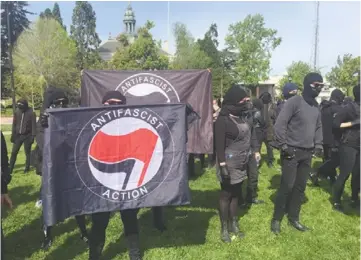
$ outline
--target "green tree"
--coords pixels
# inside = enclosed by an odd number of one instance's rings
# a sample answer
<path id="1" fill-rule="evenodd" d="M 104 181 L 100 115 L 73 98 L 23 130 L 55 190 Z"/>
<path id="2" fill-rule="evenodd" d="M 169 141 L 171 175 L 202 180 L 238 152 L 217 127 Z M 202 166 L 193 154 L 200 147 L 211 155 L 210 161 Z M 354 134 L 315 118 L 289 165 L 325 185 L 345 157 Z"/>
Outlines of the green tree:
<path id="1" fill-rule="evenodd" d="M 90 3 L 86 1 L 77 1 L 75 7 L 73 11 L 72 22 L 70 29 L 70 34 L 72 39 L 76 42 L 77 48 L 77 67 L 81 70 L 85 68 L 89 68 L 93 64 L 99 62 L 100 58 L 98 51 L 99 46 L 101 42 L 98 35 L 96 31 L 96 15 Z"/>
<path id="2" fill-rule="evenodd" d="M 193 37 L 187 29 L 185 25 L 181 23 L 176 23 L 173 29 L 173 33 L 175 37 L 176 45 L 176 51 L 172 66 L 173 69 L 206 69 L 211 67 L 212 59 L 202 50 L 200 45 L 195 41 Z"/>
<path id="3" fill-rule="evenodd" d="M 312 67 L 307 63 L 302 61 L 298 61 L 296 62 L 292 62 L 292 64 L 291 65 L 287 67 L 287 75 L 283 75 L 285 76 L 280 80 L 279 84 L 280 88 L 284 88 L 283 87 L 286 83 L 290 81 L 294 83 L 298 86 L 300 90 L 303 90 L 303 81 L 305 76 L 309 73 L 313 71 Z"/>
<path id="4" fill-rule="evenodd" d="M 159 49 L 156 42 L 153 37 L 150 31 L 154 26 L 154 22 L 147 21 L 147 23 L 142 27 L 138 29 L 138 38 L 130 45 L 117 50 L 117 51 L 112 58 L 111 63 L 112 68 L 117 69 L 140 69 L 144 70 L 155 69 L 159 70 L 168 68 L 168 57 L 160 54 Z"/>
<path id="5" fill-rule="evenodd" d="M 360 70 L 360 56 L 354 57 L 350 54 L 346 54 L 342 57 L 338 56 L 336 66 L 332 68 L 330 72 L 326 76 L 327 81 L 334 87 L 339 88 L 344 91 L 346 91 L 348 95 L 352 95 L 352 89 L 358 82 L 358 78 L 353 75 Z"/>
<path id="6" fill-rule="evenodd" d="M 263 16 L 259 14 L 253 15 L 248 15 L 244 20 L 229 26 L 229 33 L 225 40 L 229 51 L 237 53 L 238 58 L 237 59 L 233 71 L 235 77 L 238 82 L 242 82 L 249 85 L 257 85 L 259 82 L 267 79 L 269 75 L 271 54 L 274 49 L 281 44 L 281 38 L 277 36 L 277 30 L 266 28 Z"/>
<path id="7" fill-rule="evenodd" d="M 69 88 L 74 87 L 74 82 L 77 82 L 78 73 L 76 69 L 76 46 L 74 41 L 68 37 L 66 32 L 56 20 L 43 18 L 45 19 L 39 19 L 31 25 L 30 29 L 25 31 L 19 36 L 14 52 L 14 66 L 19 76 L 19 86 L 29 86 L 20 80 L 34 79 L 29 82 L 35 82 L 39 80 L 44 83 L 42 87 L 32 86 L 32 90 L 36 96 L 41 96 L 44 89 L 50 85 L 53 85 L 64 88 Z M 18 91 L 24 93 L 24 88 Z"/>
<path id="8" fill-rule="evenodd" d="M 48 8 L 46 8 L 44 12 L 41 12 L 39 16 L 41 17 L 39 18 L 45 18 L 49 19 L 53 18 L 53 14 L 51 10 Z"/>
<path id="9" fill-rule="evenodd" d="M 52 14 L 53 18 L 59 22 L 62 27 L 63 27 L 65 31 L 66 30 L 66 26 L 63 24 L 63 20 L 61 16 L 60 8 L 57 2 L 55 2 L 53 7 Z"/>
<path id="10" fill-rule="evenodd" d="M 26 1 L 0 1 L 1 13 L 1 91 L 2 97 L 9 97 L 12 91 L 14 95 L 16 90 L 9 88 L 7 77 L 10 75 L 10 65 L 9 58 L 12 51 L 12 47 L 21 33 L 22 33 L 24 29 L 28 28 L 30 22 L 27 17 L 28 14 L 34 14 L 26 10 L 28 4 Z M 10 27 L 11 36 L 9 40 L 9 31 L 8 24 Z M 12 97 L 15 99 L 15 96 Z"/>

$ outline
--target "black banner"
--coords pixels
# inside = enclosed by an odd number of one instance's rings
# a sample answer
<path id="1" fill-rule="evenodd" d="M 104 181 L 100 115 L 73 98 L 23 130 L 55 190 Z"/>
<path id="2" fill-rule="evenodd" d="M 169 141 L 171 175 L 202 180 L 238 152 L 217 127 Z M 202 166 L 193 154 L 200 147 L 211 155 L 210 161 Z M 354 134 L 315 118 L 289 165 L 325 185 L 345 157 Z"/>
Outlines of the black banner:
<path id="1" fill-rule="evenodd" d="M 179 71 L 173 70 L 167 71 L 163 70 L 159 71 L 92 71 L 84 70 L 82 73 L 81 102 L 82 106 L 99 106 L 105 93 L 110 90 L 117 90 L 127 97 L 127 104 L 145 105 L 145 104 L 184 103 L 190 104 L 194 110 L 201 118 L 188 132 L 188 138 L 187 151 L 190 153 L 213 153 L 212 102 L 211 73 L 207 70 L 187 70 Z"/>
<path id="2" fill-rule="evenodd" d="M 51 226 L 71 216 L 134 208 L 173 205 L 184 205 L 190 202 L 186 161 L 186 153 L 187 105 L 179 103 L 173 104 L 138 106 L 107 106 L 95 108 L 53 109 L 47 110 L 49 117 L 49 127 L 45 129 L 44 139 L 42 193 L 44 219 L 46 226 Z M 195 119 L 194 114 L 189 117 Z"/>

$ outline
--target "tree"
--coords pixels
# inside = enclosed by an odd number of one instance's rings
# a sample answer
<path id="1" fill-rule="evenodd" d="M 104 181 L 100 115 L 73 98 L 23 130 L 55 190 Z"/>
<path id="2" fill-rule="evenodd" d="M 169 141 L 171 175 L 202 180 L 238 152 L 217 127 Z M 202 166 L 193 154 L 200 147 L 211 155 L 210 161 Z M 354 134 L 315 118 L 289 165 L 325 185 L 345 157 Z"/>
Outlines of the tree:
<path id="1" fill-rule="evenodd" d="M 38 20 L 32 24 L 30 29 L 23 32 L 18 39 L 14 53 L 14 65 L 18 75 L 22 75 L 22 77 L 18 77 L 20 86 L 29 86 L 20 81 L 32 78 L 32 82 L 36 82 L 39 80 L 44 83 L 42 89 L 32 85 L 34 94 L 41 97 L 43 89 L 51 85 L 64 88 L 73 88 L 79 73 L 76 70 L 76 46 L 73 40 L 69 38 L 66 32 L 56 20 L 43 18 Z"/>
<path id="2" fill-rule="evenodd" d="M 172 69 L 205 69 L 210 68 L 211 62 L 212 64 L 212 59 L 202 50 L 200 45 L 196 42 L 195 42 L 193 37 L 187 29 L 185 25 L 181 23 L 177 23 L 174 25 L 173 32 L 175 37 L 176 45 L 176 50 L 175 57 L 172 64 Z"/>
<path id="3" fill-rule="evenodd" d="M 297 61 L 299 62 L 292 62 L 292 64 L 291 65 L 287 67 L 287 75 L 283 75 L 285 76 L 280 80 L 279 84 L 281 88 L 288 82 L 290 81 L 298 86 L 300 90 L 303 90 L 303 82 L 304 78 L 308 73 L 313 72 L 313 70 L 311 66 L 307 63 L 302 61 Z"/>
<path id="4" fill-rule="evenodd" d="M 267 79 L 269 74 L 270 66 L 271 53 L 281 42 L 281 37 L 276 37 L 277 33 L 277 30 L 266 28 L 263 16 L 259 14 L 253 15 L 255 16 L 248 15 L 244 20 L 229 26 L 229 33 L 226 38 L 226 44 L 229 50 L 229 51 L 237 53 L 238 58 L 233 69 L 234 75 L 237 81 L 249 85 L 257 85 L 259 82 Z"/>
<path id="5" fill-rule="evenodd" d="M 15 95 L 15 89 L 11 88 L 7 88 L 7 83 L 6 77 L 10 75 L 11 69 L 10 71 L 11 65 L 9 59 L 12 51 L 12 47 L 23 30 L 28 27 L 30 22 L 27 17 L 27 14 L 34 14 L 26 10 L 28 3 L 25 1 L 0 1 L 1 11 L 1 92 L 2 96 L 9 96 L 12 90 L 13 94 L 13 104 L 15 107 Z M 9 37 L 9 30 L 10 32 L 10 40 Z M 8 27 L 8 26 L 10 26 L 10 31 Z"/>
<path id="6" fill-rule="evenodd" d="M 138 38 L 132 44 L 128 46 L 124 46 L 115 53 L 111 61 L 111 66 L 116 69 L 139 69 L 144 70 L 155 69 L 159 70 L 168 68 L 168 57 L 160 54 L 159 49 L 156 42 L 153 37 L 150 31 L 154 26 L 154 22 L 147 21 L 145 25 L 138 29 Z"/>
<path id="7" fill-rule="evenodd" d="M 41 12 L 39 16 L 41 17 L 39 18 L 45 18 L 49 19 L 53 18 L 53 14 L 51 10 L 48 8 L 46 8 L 44 12 Z"/>
<path id="8" fill-rule="evenodd" d="M 358 82 L 358 78 L 353 75 L 360 70 L 360 56 L 354 57 L 350 54 L 345 54 L 342 58 L 338 55 L 336 66 L 332 68 L 330 72 L 326 76 L 327 81 L 331 84 L 331 86 L 339 88 L 344 91 L 350 95 L 352 94 L 352 89 Z"/>
<path id="9" fill-rule="evenodd" d="M 40 13 L 40 18 L 45 18 L 50 19 L 52 18 L 59 22 L 59 23 L 66 31 L 66 27 L 63 23 L 62 16 L 61 18 L 60 8 L 57 2 L 56 3 L 55 1 L 52 12 L 49 8 L 44 9 L 46 10 L 45 11 Z"/>
<path id="10" fill-rule="evenodd" d="M 73 9 L 72 24 L 70 30 L 71 38 L 76 42 L 77 48 L 77 66 L 79 70 L 90 67 L 93 64 L 98 62 L 100 58 L 98 51 L 99 46 L 101 42 L 98 35 L 96 31 L 96 15 L 90 3 L 86 1 L 77 1 L 74 10 Z"/>

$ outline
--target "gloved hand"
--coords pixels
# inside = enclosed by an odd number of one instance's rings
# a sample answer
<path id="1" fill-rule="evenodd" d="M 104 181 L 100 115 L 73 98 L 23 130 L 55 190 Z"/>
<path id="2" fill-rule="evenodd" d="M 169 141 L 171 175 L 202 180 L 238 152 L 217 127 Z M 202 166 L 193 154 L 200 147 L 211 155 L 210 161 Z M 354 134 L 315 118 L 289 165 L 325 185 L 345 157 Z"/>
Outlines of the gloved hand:
<path id="1" fill-rule="evenodd" d="M 286 145 L 281 148 L 281 152 L 284 157 L 288 159 L 293 159 L 295 156 L 295 148 L 291 147 L 289 147 Z"/>
<path id="2" fill-rule="evenodd" d="M 48 126 L 48 119 L 49 115 L 45 113 L 42 113 L 40 116 L 40 123 L 42 127 L 47 128 Z"/>
<path id="3" fill-rule="evenodd" d="M 12 142 L 10 143 L 14 143 L 15 141 L 15 136 L 11 135 L 10 141 Z"/>
<path id="4" fill-rule="evenodd" d="M 316 157 L 322 157 L 323 155 L 323 149 L 321 147 L 317 147 L 316 149 L 315 147 L 314 154 Z"/>
<path id="5" fill-rule="evenodd" d="M 222 165 L 224 166 L 220 166 L 221 177 L 222 179 L 222 183 L 226 184 L 230 184 L 230 175 L 226 165 Z"/>

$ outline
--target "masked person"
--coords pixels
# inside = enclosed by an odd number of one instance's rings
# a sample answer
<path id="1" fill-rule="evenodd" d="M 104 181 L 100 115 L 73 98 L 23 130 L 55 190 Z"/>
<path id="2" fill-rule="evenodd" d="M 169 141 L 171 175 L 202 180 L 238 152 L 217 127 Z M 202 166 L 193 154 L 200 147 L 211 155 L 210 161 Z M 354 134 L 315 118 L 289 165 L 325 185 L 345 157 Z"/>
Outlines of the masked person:
<path id="1" fill-rule="evenodd" d="M 287 100 L 296 95 L 297 95 L 298 90 L 298 86 L 296 84 L 289 82 L 288 84 L 287 82 L 283 88 L 282 93 L 284 99 L 278 103 L 276 108 L 275 115 L 276 113 L 275 120 L 276 120 L 279 114 Z"/>
<path id="2" fill-rule="evenodd" d="M 35 114 L 31 108 L 29 108 L 27 100 L 21 98 L 17 103 L 17 109 L 14 115 L 13 119 L 11 141 L 13 145 L 10 161 L 10 174 L 12 173 L 14 168 L 18 152 L 24 143 L 24 148 L 26 159 L 24 173 L 28 173 L 30 166 L 30 159 L 31 147 L 35 137 L 36 133 L 36 118 Z"/>
<path id="3" fill-rule="evenodd" d="M 339 147 L 340 165 L 340 173 L 333 187 L 333 206 L 335 210 L 343 212 L 343 208 L 341 205 L 341 198 L 345 184 L 345 183 L 352 172 L 351 187 L 352 192 L 351 201 L 351 205 L 354 207 L 360 204 L 358 197 L 360 189 L 360 85 L 358 85 L 353 88 L 354 102 L 348 104 L 339 111 L 335 116 L 334 122 L 334 127 L 341 128 L 343 129 L 341 143 Z"/>
<path id="4" fill-rule="evenodd" d="M 101 258 L 102 251 L 105 243 L 106 233 L 106 229 L 108 225 L 111 213 L 111 212 L 92 213 L 92 225 L 90 239 L 89 256 L 89 260 L 97 260 Z M 123 223 L 125 236 L 128 243 L 129 254 L 130 260 L 141 260 L 141 254 L 139 242 L 139 233 L 138 228 L 137 209 L 129 209 L 120 211 L 121 217 Z M 126 104 L 126 99 L 120 92 L 116 91 L 108 91 L 105 95 L 102 101 L 103 105 L 119 105 Z"/>
<path id="5" fill-rule="evenodd" d="M 238 198 L 242 183 L 247 177 L 247 167 L 249 163 L 255 164 L 255 157 L 260 157 L 259 153 L 251 152 L 259 150 L 257 139 L 252 124 L 244 115 L 248 113 L 252 107 L 250 100 L 245 90 L 237 86 L 233 86 L 225 95 L 221 111 L 215 123 L 215 135 L 217 166 L 217 176 L 220 182 L 221 189 L 219 201 L 220 205 L 221 235 L 221 240 L 227 243 L 231 242 L 229 232 L 233 233 L 242 238 L 244 234 L 239 230 L 237 213 L 238 205 Z M 253 183 L 253 180 L 248 180 Z"/>
<path id="6" fill-rule="evenodd" d="M 336 89 L 332 91 L 329 101 L 323 101 L 322 106 L 321 112 L 321 116 L 323 135 L 324 162 L 318 169 L 315 174 L 311 174 L 311 179 L 314 184 L 318 186 L 318 177 L 322 176 L 330 179 L 331 184 L 333 184 L 336 178 L 337 173 L 336 170 L 339 164 L 339 157 L 338 148 L 342 133 L 339 128 L 333 128 L 334 116 L 343 108 L 341 106 L 345 96 L 340 89 Z"/>
<path id="7" fill-rule="evenodd" d="M 306 185 L 311 167 L 312 153 L 318 156 L 322 156 L 322 128 L 321 117 L 318 105 L 315 99 L 321 91 L 323 86 L 323 77 L 317 73 L 308 73 L 303 82 L 304 88 L 302 96 L 295 96 L 291 98 L 286 102 L 277 119 L 274 128 L 275 138 L 274 143 L 278 146 L 281 151 L 281 163 L 282 170 L 281 181 L 276 198 L 273 218 L 271 224 L 271 231 L 276 234 L 280 233 L 280 224 L 285 213 L 288 213 L 288 218 L 290 225 L 300 231 L 305 231 L 309 229 L 299 222 L 299 215 Z"/>
<path id="8" fill-rule="evenodd" d="M 260 100 L 262 100 L 264 106 L 263 107 L 263 114 L 265 125 L 265 135 L 263 141 L 262 140 L 261 147 L 263 142 L 265 143 L 267 151 L 267 163 L 268 167 L 272 167 L 273 165 L 274 159 L 273 152 L 272 148 L 270 144 L 273 139 L 273 122 L 275 117 L 275 113 L 272 102 L 272 97 L 270 93 L 267 92 L 263 92 L 259 97 Z"/>
<path id="9" fill-rule="evenodd" d="M 68 99 L 64 91 L 58 88 L 52 87 L 48 87 L 44 94 L 44 101 L 41 114 L 40 115 L 38 123 L 38 127 L 36 136 L 37 146 L 35 149 L 36 153 L 37 160 L 36 165 L 37 165 L 36 170 L 37 174 L 41 176 L 42 174 L 42 157 L 44 145 L 44 128 L 48 128 L 48 116 L 45 112 L 46 109 L 62 108 L 66 108 L 68 104 Z M 52 227 L 44 225 L 43 226 L 44 240 L 42 244 L 42 249 L 47 250 L 51 247 L 52 243 L 52 237 L 51 233 Z M 85 216 L 76 216 L 75 218 L 81 233 L 81 238 L 84 242 L 88 242 L 88 237 L 85 222 Z"/>

